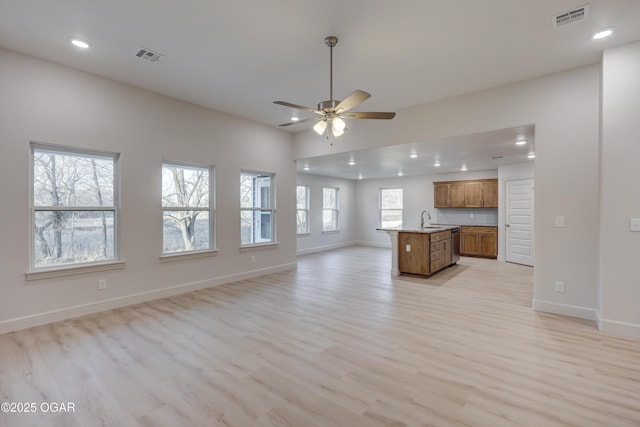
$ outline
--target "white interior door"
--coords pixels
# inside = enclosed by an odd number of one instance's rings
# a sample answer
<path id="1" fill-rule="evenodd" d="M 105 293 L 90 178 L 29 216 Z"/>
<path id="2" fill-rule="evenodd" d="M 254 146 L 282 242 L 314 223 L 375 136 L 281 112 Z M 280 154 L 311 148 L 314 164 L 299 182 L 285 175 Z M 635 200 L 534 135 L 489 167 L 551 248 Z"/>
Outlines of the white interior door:
<path id="1" fill-rule="evenodd" d="M 506 180 L 506 211 L 505 215 L 506 221 L 506 261 L 532 266 L 534 266 L 534 180 L 532 179 Z"/>

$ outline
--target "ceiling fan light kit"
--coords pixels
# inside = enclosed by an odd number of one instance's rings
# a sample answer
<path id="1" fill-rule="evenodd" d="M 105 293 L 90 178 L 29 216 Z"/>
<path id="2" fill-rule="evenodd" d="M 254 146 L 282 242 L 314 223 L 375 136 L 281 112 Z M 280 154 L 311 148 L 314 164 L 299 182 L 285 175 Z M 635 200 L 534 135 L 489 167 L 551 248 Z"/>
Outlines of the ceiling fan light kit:
<path id="1" fill-rule="evenodd" d="M 279 125 L 280 126 L 287 126 L 313 120 L 318 122 L 313 126 L 313 130 L 320 135 L 326 134 L 328 139 L 330 134 L 334 137 L 342 136 L 346 129 L 346 124 L 344 119 L 392 119 L 396 114 L 392 112 L 347 112 L 351 109 L 368 99 L 372 95 L 361 90 L 357 90 L 352 93 L 343 100 L 339 101 L 333 99 L 333 47 L 338 43 L 338 38 L 334 36 L 329 36 L 325 38 L 325 43 L 330 49 L 330 99 L 318 103 L 317 109 L 298 105 L 283 101 L 273 101 L 277 104 L 297 109 L 314 113 L 316 116 Z"/>

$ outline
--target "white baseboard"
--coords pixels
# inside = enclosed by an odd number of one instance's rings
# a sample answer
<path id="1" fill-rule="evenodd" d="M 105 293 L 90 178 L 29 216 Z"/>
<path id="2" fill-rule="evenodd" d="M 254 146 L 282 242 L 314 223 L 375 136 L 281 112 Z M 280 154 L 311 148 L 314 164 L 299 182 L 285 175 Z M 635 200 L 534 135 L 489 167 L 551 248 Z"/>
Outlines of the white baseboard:
<path id="1" fill-rule="evenodd" d="M 389 243 L 371 242 L 359 241 L 354 243 L 355 245 L 362 246 L 370 247 L 383 248 L 391 249 L 391 243 Z"/>
<path id="2" fill-rule="evenodd" d="M 609 319 L 601 319 L 601 325 L 600 330 L 611 334 L 640 339 L 640 325 L 631 323 L 618 321 Z"/>
<path id="3" fill-rule="evenodd" d="M 353 246 L 357 243 L 351 242 L 345 242 L 341 243 L 310 248 L 298 250 L 296 255 L 301 255 L 324 251 L 352 246 Z"/>
<path id="4" fill-rule="evenodd" d="M 562 315 L 584 319 L 588 320 L 597 321 L 597 310 L 593 308 L 584 307 L 559 303 L 555 302 L 544 301 L 533 299 L 533 310 L 538 311 Z"/>
<path id="5" fill-rule="evenodd" d="M 0 321 L 0 334 L 11 332 L 67 319 L 99 312 L 176 295 L 233 282 L 297 268 L 297 262 L 275 266 L 207 279 L 199 281 L 175 285 L 159 289 L 83 304 L 20 317 Z"/>

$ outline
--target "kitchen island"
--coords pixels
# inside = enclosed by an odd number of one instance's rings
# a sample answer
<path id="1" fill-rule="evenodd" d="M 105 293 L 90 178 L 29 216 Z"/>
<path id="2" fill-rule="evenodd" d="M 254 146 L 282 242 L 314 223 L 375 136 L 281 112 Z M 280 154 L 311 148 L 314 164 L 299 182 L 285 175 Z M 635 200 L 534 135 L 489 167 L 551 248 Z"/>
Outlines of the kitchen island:
<path id="1" fill-rule="evenodd" d="M 425 227 L 403 228 L 393 228 L 377 229 L 385 232 L 390 236 L 392 248 L 392 261 L 391 276 L 398 276 L 402 273 L 425 276 L 429 276 L 457 262 L 460 254 L 459 237 L 460 226 L 427 226 Z"/>

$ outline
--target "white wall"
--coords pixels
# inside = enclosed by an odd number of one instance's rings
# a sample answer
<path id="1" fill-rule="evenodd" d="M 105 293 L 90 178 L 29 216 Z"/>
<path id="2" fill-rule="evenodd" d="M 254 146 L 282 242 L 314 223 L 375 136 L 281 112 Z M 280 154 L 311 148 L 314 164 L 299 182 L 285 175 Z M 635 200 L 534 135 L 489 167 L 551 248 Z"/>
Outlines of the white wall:
<path id="1" fill-rule="evenodd" d="M 534 160 L 528 162 L 502 166 L 498 168 L 498 203 L 499 207 L 498 214 L 498 261 L 504 261 L 506 256 L 506 227 L 505 229 L 506 220 L 505 216 L 506 212 L 506 204 L 505 200 L 506 184 L 507 180 L 535 178 Z M 534 202 L 535 204 L 535 195 Z"/>
<path id="2" fill-rule="evenodd" d="M 361 149 L 394 145 L 534 124 L 536 135 L 536 151 L 535 172 L 536 186 L 535 217 L 536 267 L 534 275 L 534 309 L 592 319 L 596 319 L 597 299 L 598 230 L 599 224 L 599 110 L 600 68 L 594 65 L 401 110 L 393 120 L 352 124 L 349 130 L 333 148 L 319 143 L 316 135 L 306 131 L 296 135 L 296 158 L 305 158 L 337 152 L 347 152 Z M 563 228 L 554 228 L 554 217 L 563 215 L 567 225 Z M 565 293 L 556 293 L 553 287 L 556 280 L 565 281 Z"/>
<path id="3" fill-rule="evenodd" d="M 356 186 L 353 180 L 335 178 L 303 173 L 297 173 L 297 185 L 305 185 L 309 187 L 310 207 L 309 217 L 310 233 L 298 236 L 297 241 L 297 253 L 301 254 L 336 248 L 354 244 L 356 240 Z M 322 232 L 323 187 L 339 188 L 339 232 Z"/>
<path id="4" fill-rule="evenodd" d="M 141 90 L 50 63 L 0 49 L 0 193 L 2 197 L 2 218 L 0 229 L 0 332 L 236 279 L 294 267 L 296 262 L 295 208 L 295 187 L 296 175 L 291 135 L 283 131 Z M 90 273 L 53 279 L 25 281 L 29 257 L 29 144 L 31 140 L 57 144 L 120 152 L 122 164 L 122 254 L 126 264 L 124 269 L 99 273 Z M 162 218 L 160 192 L 162 159 L 216 164 L 217 194 L 217 256 L 195 260 L 160 263 Z M 239 175 L 241 168 L 276 173 L 278 247 L 240 253 Z M 98 278 L 108 278 L 108 289 L 97 291 Z M 249 260 L 255 255 L 255 265 Z"/>
<path id="5" fill-rule="evenodd" d="M 439 222 L 437 211 L 434 207 L 434 197 L 433 182 L 440 181 L 493 178 L 497 177 L 497 171 L 493 171 L 484 171 L 430 175 L 432 176 L 396 177 L 384 179 L 361 180 L 357 182 L 357 214 L 358 220 L 357 225 L 358 239 L 361 244 L 385 247 L 391 247 L 389 236 L 384 232 L 375 230 L 380 227 L 379 220 L 379 189 L 384 188 L 403 188 L 403 227 L 415 227 L 420 225 L 420 213 L 426 209 L 432 216 L 432 223 Z M 483 211 L 479 209 L 473 211 Z"/>
<path id="6" fill-rule="evenodd" d="M 605 51 L 602 64 L 603 72 L 602 92 L 601 191 L 601 285 L 601 326 L 603 330 L 634 336 L 640 339 L 640 276 L 636 268 L 640 251 L 640 232 L 630 232 L 629 218 L 640 218 L 640 192 L 637 185 L 640 181 L 638 127 L 640 120 L 640 41 Z"/>

